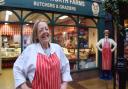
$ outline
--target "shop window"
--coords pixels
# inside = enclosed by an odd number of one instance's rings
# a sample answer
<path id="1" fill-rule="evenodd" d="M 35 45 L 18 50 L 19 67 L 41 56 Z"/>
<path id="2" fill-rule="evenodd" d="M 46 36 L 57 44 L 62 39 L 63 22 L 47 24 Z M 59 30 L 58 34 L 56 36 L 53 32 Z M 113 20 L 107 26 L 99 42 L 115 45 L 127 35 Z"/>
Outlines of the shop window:
<path id="1" fill-rule="evenodd" d="M 33 23 L 37 20 L 39 19 L 43 19 L 47 21 L 49 24 L 50 22 L 50 20 L 48 18 L 48 17 L 47 17 L 43 14 L 38 13 L 34 13 L 30 15 L 25 19 L 25 22 L 29 23 Z M 50 18 L 51 17 L 49 17 L 49 18 Z"/>
<path id="2" fill-rule="evenodd" d="M 0 21 L 12 22 L 16 22 L 19 21 L 19 20 L 16 15 L 12 12 L 8 10 L 4 11 L 1 11 L 0 14 Z"/>
<path id="3" fill-rule="evenodd" d="M 51 19 L 52 19 L 52 13 L 44 13 Z"/>
<path id="4" fill-rule="evenodd" d="M 64 15 L 62 16 L 58 14 L 55 14 L 55 20 L 57 20 L 56 23 L 58 25 L 75 25 L 75 21 L 70 17 L 68 15 Z M 77 17 L 73 16 L 71 17 L 75 18 Z M 58 16 L 58 17 L 57 18 L 57 16 Z"/>
<path id="5" fill-rule="evenodd" d="M 97 65 L 97 49 L 95 45 L 96 45 L 98 35 L 97 34 L 97 29 L 93 27 L 97 27 L 96 26 L 95 22 L 97 22 L 97 19 L 94 19 L 94 22 L 93 20 L 88 18 L 80 17 L 80 26 L 82 26 L 78 28 L 78 32 L 79 32 L 78 36 L 79 44 L 78 43 L 79 47 L 79 69 L 84 69 L 95 68 Z"/>
<path id="6" fill-rule="evenodd" d="M 84 18 L 84 17 L 82 17 L 80 18 L 80 24 L 84 26 L 88 26 L 88 27 L 96 27 L 96 23 L 95 22 L 97 22 L 97 19 L 94 19 L 94 21 L 92 19 L 89 19 L 89 18 Z M 95 21 L 95 22 L 94 21 Z"/>
<path id="7" fill-rule="evenodd" d="M 2 67 L 12 67 L 14 62 L 21 52 L 21 47 L 20 49 L 21 45 L 20 46 L 21 42 L 21 38 L 20 33 L 21 29 L 19 24 L 16 23 L 17 22 L 19 22 L 19 20 L 17 16 L 16 15 L 16 14 L 19 15 L 17 12 L 19 11 L 17 10 L 15 10 L 13 11 L 17 13 L 13 13 L 12 11 L 7 10 L 5 11 L 1 11 L 0 14 L 0 20 L 2 23 L 0 25 L 0 56 L 2 60 Z M 12 24 L 12 22 L 15 22 L 15 23 L 16 24 Z"/>
<path id="8" fill-rule="evenodd" d="M 44 14 L 38 13 L 32 14 L 31 12 L 33 11 L 23 11 L 23 15 L 24 19 L 30 12 L 31 14 L 31 15 L 28 19 L 27 18 L 25 22 L 30 22 L 31 24 L 33 20 L 34 21 L 39 18 L 39 20 L 41 15 L 41 18 L 47 19 L 46 20 L 48 19 L 44 16 L 43 18 L 42 16 Z M 51 19 L 52 19 L 52 13 L 44 13 Z M 37 18 L 35 17 L 36 15 L 34 14 L 37 14 Z M 34 17 L 32 16 L 35 15 Z M 37 19 L 32 19 L 35 18 Z"/>
<path id="9" fill-rule="evenodd" d="M 96 61 L 97 63 L 96 59 L 97 61 L 96 56 L 97 56 L 96 53 L 97 55 L 96 50 L 97 50 L 95 46 L 96 45 L 97 37 L 97 31 L 96 33 L 97 30 L 93 28 L 88 28 L 84 27 L 86 28 L 82 27 L 84 28 L 79 28 L 79 33 L 78 37 L 79 41 L 79 60 L 80 58 L 79 64 L 79 68 L 82 69 L 95 68 L 96 66 Z"/>
<path id="10" fill-rule="evenodd" d="M 21 42 L 20 29 L 20 25 L 18 24 L 0 24 L 0 49 L 1 53 L 0 51 L 0 56 L 2 60 L 2 67 L 12 67 L 14 62 L 21 52 L 21 47 L 20 49 L 21 45 L 20 46 Z"/>
<path id="11" fill-rule="evenodd" d="M 54 41 L 62 46 L 64 51 L 66 55 L 69 60 L 71 69 L 71 71 L 76 71 L 80 69 L 80 70 L 92 68 L 95 68 L 97 64 L 97 51 L 95 45 L 97 41 L 97 29 L 93 27 L 96 27 L 96 23 L 95 25 L 94 21 L 97 22 L 97 19 L 96 19 L 93 21 L 92 19 L 88 19 L 83 17 L 80 18 L 80 27 L 76 27 L 75 25 L 75 21 L 71 18 L 69 17 L 65 17 L 65 19 L 58 19 L 60 18 L 58 14 L 58 16 L 59 18 L 57 19 L 56 24 L 54 31 Z"/>
<path id="12" fill-rule="evenodd" d="M 23 49 L 24 49 L 29 45 L 31 44 L 31 40 L 32 32 L 33 24 L 24 24 L 23 27 Z"/>
<path id="13" fill-rule="evenodd" d="M 89 47 L 89 37 L 90 33 L 89 35 L 89 29 L 85 27 L 86 28 L 83 27 L 81 28 L 79 28 L 79 37 L 78 35 L 79 43 L 79 60 L 80 58 L 79 65 L 80 69 L 92 68 L 90 67 L 94 66 L 95 68 L 94 64 L 95 66 L 94 62 L 95 64 L 94 60 L 95 62 L 95 54 L 93 48 L 94 47 Z"/>
<path id="14" fill-rule="evenodd" d="M 80 48 L 88 48 L 88 28 L 79 28 L 79 44 Z"/>
<path id="15" fill-rule="evenodd" d="M 21 10 L 14 10 L 19 17 L 21 17 Z"/>
<path id="16" fill-rule="evenodd" d="M 77 66 L 78 59 L 78 55 L 77 57 L 78 52 L 77 47 L 78 42 L 77 39 L 77 30 L 75 20 L 76 20 L 76 16 L 71 15 L 73 16 L 71 16 L 58 14 L 54 14 L 55 25 L 56 25 L 54 29 L 54 42 L 60 44 L 64 51 L 64 52 L 69 60 L 70 64 L 71 71 L 77 71 L 78 69 L 78 64 Z"/>
<path id="17" fill-rule="evenodd" d="M 75 63 L 77 59 L 77 31 L 76 27 L 64 26 L 55 26 L 54 35 L 54 42 L 60 44 L 64 51 L 64 52 L 69 60 L 70 60 L 71 65 L 71 69 L 74 70 L 76 70 L 76 62 L 74 65 L 74 61 Z"/>
<path id="18" fill-rule="evenodd" d="M 23 17 L 24 17 L 33 11 L 23 11 Z"/>

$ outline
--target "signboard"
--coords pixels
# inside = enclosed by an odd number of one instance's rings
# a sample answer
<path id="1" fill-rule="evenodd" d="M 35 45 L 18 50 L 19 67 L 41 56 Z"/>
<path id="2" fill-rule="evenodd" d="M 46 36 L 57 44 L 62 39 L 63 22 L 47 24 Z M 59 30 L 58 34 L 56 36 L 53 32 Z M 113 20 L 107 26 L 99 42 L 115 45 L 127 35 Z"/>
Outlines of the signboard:
<path id="1" fill-rule="evenodd" d="M 2 6 L 15 7 L 19 8 L 34 9 L 41 10 L 52 11 L 66 13 L 75 14 L 82 15 L 93 16 L 104 17 L 104 12 L 102 8 L 102 4 L 100 3 L 94 2 L 90 0 L 91 1 L 87 0 L 0 0 L 0 5 Z"/>

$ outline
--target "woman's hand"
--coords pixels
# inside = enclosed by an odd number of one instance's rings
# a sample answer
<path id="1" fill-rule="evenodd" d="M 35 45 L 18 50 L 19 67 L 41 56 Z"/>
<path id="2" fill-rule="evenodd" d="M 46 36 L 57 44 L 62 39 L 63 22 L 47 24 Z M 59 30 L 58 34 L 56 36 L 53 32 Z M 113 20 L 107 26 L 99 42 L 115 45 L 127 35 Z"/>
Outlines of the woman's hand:
<path id="1" fill-rule="evenodd" d="M 20 87 L 22 88 L 20 89 L 33 89 L 29 87 L 26 83 L 27 82 L 23 83 Z"/>
<path id="2" fill-rule="evenodd" d="M 61 89 L 67 89 L 67 85 L 68 83 L 67 82 L 63 82 L 61 85 Z"/>

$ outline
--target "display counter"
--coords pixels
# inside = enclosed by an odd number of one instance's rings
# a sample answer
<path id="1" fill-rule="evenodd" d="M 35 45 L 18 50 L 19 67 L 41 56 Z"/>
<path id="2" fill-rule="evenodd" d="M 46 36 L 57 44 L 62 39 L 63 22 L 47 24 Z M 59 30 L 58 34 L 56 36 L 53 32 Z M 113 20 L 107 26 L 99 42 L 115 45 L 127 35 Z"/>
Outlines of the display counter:
<path id="1" fill-rule="evenodd" d="M 64 52 L 69 60 L 70 64 L 71 71 L 76 71 L 78 68 L 77 64 L 78 65 L 77 63 L 79 62 L 79 68 L 81 69 L 92 68 L 96 67 L 96 55 L 95 51 L 91 48 L 79 48 L 79 52 L 77 48 L 67 48 L 63 47 Z"/>
<path id="2" fill-rule="evenodd" d="M 77 60 L 77 49 L 73 48 L 65 48 L 63 47 L 64 52 L 68 59 L 71 60 Z"/>
<path id="3" fill-rule="evenodd" d="M 17 57 L 20 53 L 21 52 L 21 48 L 1 48 L 0 52 L 1 50 L 0 57 L 1 58 L 3 58 L 1 59 L 6 58 Z"/>
<path id="4" fill-rule="evenodd" d="M 0 55 L 0 57 L 2 61 L 2 68 L 12 67 L 14 62 L 15 62 L 16 58 L 18 57 L 21 52 L 21 48 L 1 48 L 0 52 L 1 50 Z"/>

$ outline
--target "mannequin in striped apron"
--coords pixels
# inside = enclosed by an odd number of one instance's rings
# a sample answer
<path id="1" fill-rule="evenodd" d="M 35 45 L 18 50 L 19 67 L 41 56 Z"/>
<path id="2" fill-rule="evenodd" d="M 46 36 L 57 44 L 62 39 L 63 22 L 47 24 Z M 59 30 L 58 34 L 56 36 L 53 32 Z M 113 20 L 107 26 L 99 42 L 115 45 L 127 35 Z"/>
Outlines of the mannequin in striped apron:
<path id="1" fill-rule="evenodd" d="M 100 74 L 100 78 L 104 80 L 111 80 L 112 78 L 112 70 L 111 72 L 112 68 L 112 52 L 116 49 L 117 45 L 115 41 L 109 38 L 109 30 L 105 30 L 104 33 L 104 38 L 100 39 L 98 43 L 96 45 L 98 49 L 102 52 L 102 57 L 101 64 L 102 62 L 101 66 L 102 66 Z"/>
<path id="2" fill-rule="evenodd" d="M 50 34 L 48 26 L 45 20 L 37 20 L 34 25 L 33 29 L 32 38 L 32 44 L 29 45 L 22 53 L 18 58 L 14 64 L 13 70 L 15 82 L 15 88 L 18 89 L 67 89 L 67 83 L 72 80 L 70 73 L 70 71 L 69 62 L 62 49 L 59 45 L 54 43 L 50 43 Z"/>

